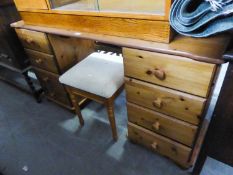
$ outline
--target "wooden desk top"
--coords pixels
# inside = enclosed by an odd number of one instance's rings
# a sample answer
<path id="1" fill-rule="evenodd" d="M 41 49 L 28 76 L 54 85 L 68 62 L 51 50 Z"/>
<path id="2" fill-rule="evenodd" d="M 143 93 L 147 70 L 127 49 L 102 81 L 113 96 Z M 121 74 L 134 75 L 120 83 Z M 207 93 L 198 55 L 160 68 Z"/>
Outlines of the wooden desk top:
<path id="1" fill-rule="evenodd" d="M 128 38 L 119 37 L 99 34 L 87 33 L 75 31 L 39 26 L 25 25 L 23 21 L 20 21 L 15 23 L 11 24 L 11 27 L 18 28 L 26 29 L 53 34 L 64 36 L 80 38 L 88 39 L 97 41 L 108 44 L 116 45 L 121 47 L 125 47 L 138 49 L 156 52 L 186 57 L 195 60 L 210 63 L 216 64 L 220 64 L 224 63 L 222 56 L 226 49 L 231 39 L 230 35 L 225 34 L 216 36 L 209 38 L 204 38 L 200 39 L 188 37 L 177 35 L 173 41 L 169 44 L 160 43 L 141 40 Z"/>

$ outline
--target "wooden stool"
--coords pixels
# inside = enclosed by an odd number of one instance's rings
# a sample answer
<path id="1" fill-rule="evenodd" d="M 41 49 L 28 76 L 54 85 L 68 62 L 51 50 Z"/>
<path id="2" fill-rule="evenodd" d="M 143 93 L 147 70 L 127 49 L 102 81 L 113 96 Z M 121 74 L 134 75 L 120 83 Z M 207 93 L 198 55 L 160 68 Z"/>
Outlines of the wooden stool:
<path id="1" fill-rule="evenodd" d="M 90 55 L 82 61 L 77 64 L 62 75 L 59 79 L 60 82 L 65 85 L 69 92 L 78 117 L 79 117 L 80 125 L 84 126 L 84 121 L 78 103 L 77 97 L 79 96 L 87 98 L 105 104 L 108 114 L 109 120 L 112 130 L 112 135 L 114 140 L 117 140 L 118 136 L 117 135 L 117 131 L 115 122 L 114 109 L 114 101 L 119 94 L 120 94 L 123 89 L 124 79 L 123 59 L 121 56 L 113 55 L 109 53 L 105 54 L 103 53 L 95 52 Z"/>

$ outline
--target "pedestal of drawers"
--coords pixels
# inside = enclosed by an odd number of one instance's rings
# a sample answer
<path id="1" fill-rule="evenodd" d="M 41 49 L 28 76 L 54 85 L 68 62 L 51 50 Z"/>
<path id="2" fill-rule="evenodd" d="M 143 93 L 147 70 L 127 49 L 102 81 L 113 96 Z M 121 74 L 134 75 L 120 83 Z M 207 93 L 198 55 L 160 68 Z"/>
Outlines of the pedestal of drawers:
<path id="1" fill-rule="evenodd" d="M 94 41 L 87 40 L 83 39 L 79 39 L 67 37 L 63 37 L 56 35 L 51 35 L 41 32 L 23 29 L 16 29 L 16 32 L 22 43 L 33 67 L 47 98 L 52 101 L 62 106 L 72 110 L 73 108 L 69 95 L 67 91 L 59 81 L 59 76 L 74 65 L 83 59 L 88 55 L 94 50 Z M 78 101 L 83 102 L 82 97 Z"/>
<path id="2" fill-rule="evenodd" d="M 191 157 L 201 128 L 205 109 L 208 107 L 207 103 L 216 71 L 217 65 L 213 64 L 195 61 L 191 59 L 179 56 L 158 53 L 126 48 L 123 49 L 125 76 L 128 117 L 128 135 L 129 139 L 165 156 L 170 158 L 183 167 L 187 168 L 192 165 Z"/>

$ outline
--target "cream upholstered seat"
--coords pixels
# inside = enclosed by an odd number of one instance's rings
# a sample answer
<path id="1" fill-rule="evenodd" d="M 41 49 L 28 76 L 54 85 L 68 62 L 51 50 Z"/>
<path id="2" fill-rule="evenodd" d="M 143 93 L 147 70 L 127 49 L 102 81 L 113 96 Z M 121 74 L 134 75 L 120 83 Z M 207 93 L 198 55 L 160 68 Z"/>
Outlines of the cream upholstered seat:
<path id="1" fill-rule="evenodd" d="M 114 55 L 107 53 L 108 54 L 96 52 L 90 55 L 82 61 L 74 66 L 69 70 L 62 75 L 59 79 L 60 82 L 65 85 L 70 95 L 73 104 L 81 125 L 84 125 L 84 121 L 81 112 L 78 102 L 77 98 L 81 96 L 87 98 L 94 100 L 98 102 L 104 103 L 107 108 L 108 116 L 112 130 L 112 135 L 115 141 L 117 138 L 117 131 L 115 122 L 114 109 L 114 102 L 115 98 L 119 95 L 123 88 L 124 79 L 123 60 L 121 56 Z"/>
<path id="2" fill-rule="evenodd" d="M 85 59 L 74 66 L 60 77 L 59 80 L 61 83 L 81 90 L 95 94 L 102 97 L 108 98 L 112 96 L 122 85 L 124 81 L 123 59 L 121 56 L 113 55 L 109 53 L 105 54 L 103 53 L 95 52 L 90 55 Z"/>

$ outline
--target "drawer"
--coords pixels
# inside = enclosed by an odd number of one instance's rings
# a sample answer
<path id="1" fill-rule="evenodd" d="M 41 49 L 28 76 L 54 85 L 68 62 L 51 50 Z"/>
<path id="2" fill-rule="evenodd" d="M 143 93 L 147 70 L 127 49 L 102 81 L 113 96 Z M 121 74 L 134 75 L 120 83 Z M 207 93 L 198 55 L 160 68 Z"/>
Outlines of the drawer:
<path id="1" fill-rule="evenodd" d="M 53 55 L 50 55 L 40 52 L 28 49 L 25 49 L 26 52 L 30 60 L 32 65 L 34 66 L 48 71 L 51 72 L 58 74 L 59 72 Z"/>
<path id="2" fill-rule="evenodd" d="M 202 112 L 205 105 L 206 99 L 188 94 L 159 86 L 143 82 L 138 80 L 126 78 L 126 86 L 125 84 L 126 92 L 126 96 L 128 101 L 151 109 L 171 116 L 196 125 L 199 123 L 202 116 Z"/>
<path id="3" fill-rule="evenodd" d="M 31 49 L 42 52 L 49 54 L 53 54 L 53 53 L 50 46 L 47 36 L 45 33 L 39 32 L 23 29 L 16 29 L 16 32 L 24 47 L 30 49 Z"/>
<path id="4" fill-rule="evenodd" d="M 71 106 L 71 104 L 70 100 L 68 96 L 68 94 L 62 84 L 61 85 L 58 79 L 60 77 L 56 74 L 50 73 L 46 71 L 39 69 L 36 68 L 35 71 L 38 78 L 41 84 L 41 85 L 45 91 L 46 95 L 47 96 L 52 99 L 61 103 L 67 106 Z"/>
<path id="5" fill-rule="evenodd" d="M 187 168 L 190 166 L 188 162 L 191 151 L 192 150 L 188 147 L 171 140 L 159 135 L 152 132 L 139 126 L 135 125 L 131 123 L 128 123 L 128 135 L 129 139 L 150 149 L 155 152 L 157 152 L 173 160 L 183 167 Z"/>
<path id="6" fill-rule="evenodd" d="M 128 119 L 130 122 L 143 127 L 150 130 L 162 135 L 163 135 L 177 141 L 181 143 L 191 147 L 195 138 L 195 136 L 197 132 L 197 126 L 192 125 L 188 123 L 175 119 L 157 112 L 147 109 L 131 103 L 127 103 Z"/>
<path id="7" fill-rule="evenodd" d="M 126 76 L 131 77 L 149 82 L 167 87 L 203 97 L 207 97 L 212 83 L 213 77 L 215 73 L 216 65 L 195 61 L 194 60 L 178 56 L 164 54 L 139 50 L 124 48 L 123 50 L 125 73 Z"/>

